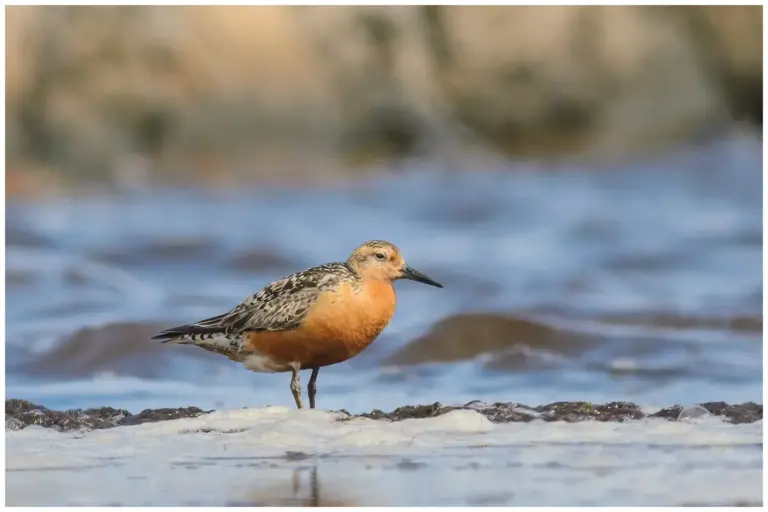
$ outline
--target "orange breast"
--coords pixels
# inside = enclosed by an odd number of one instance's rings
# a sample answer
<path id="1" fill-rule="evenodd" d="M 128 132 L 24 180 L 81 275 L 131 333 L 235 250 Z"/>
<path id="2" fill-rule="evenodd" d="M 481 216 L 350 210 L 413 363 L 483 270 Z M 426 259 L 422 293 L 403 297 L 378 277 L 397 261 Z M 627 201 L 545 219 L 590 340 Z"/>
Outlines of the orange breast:
<path id="1" fill-rule="evenodd" d="M 372 281 L 364 283 L 361 290 L 355 293 L 349 285 L 343 285 L 337 290 L 323 293 L 310 309 L 302 325 L 297 329 L 281 332 L 253 332 L 248 339 L 248 347 L 276 361 L 286 364 L 297 362 L 304 368 L 320 367 L 338 363 L 355 356 L 369 345 L 387 325 L 395 311 L 396 301 L 395 293 L 391 283 L 382 281 Z"/>

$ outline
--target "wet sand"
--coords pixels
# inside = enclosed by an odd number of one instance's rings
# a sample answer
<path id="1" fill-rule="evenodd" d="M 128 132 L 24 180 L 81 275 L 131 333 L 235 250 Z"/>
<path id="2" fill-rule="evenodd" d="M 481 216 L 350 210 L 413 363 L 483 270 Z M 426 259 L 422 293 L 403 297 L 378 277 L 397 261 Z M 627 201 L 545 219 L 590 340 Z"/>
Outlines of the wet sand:
<path id="1" fill-rule="evenodd" d="M 593 405 L 585 415 L 585 404 L 555 404 L 545 407 L 541 417 L 527 421 L 511 413 L 504 418 L 486 416 L 488 408 L 444 410 L 437 406 L 403 408 L 390 414 L 396 422 L 334 412 L 273 407 L 204 412 L 192 408 L 178 412 L 192 417 L 159 422 L 170 415 L 144 412 L 136 416 L 149 422 L 120 427 L 58 431 L 36 425 L 6 432 L 6 493 L 7 505 L 131 505 L 136 506 L 307 505 L 415 506 L 434 505 L 625 505 L 759 505 L 762 501 L 762 422 L 732 424 L 715 415 L 699 415 L 694 408 L 671 422 L 625 405 Z M 708 407 L 715 413 L 763 409 L 759 405 Z M 564 421 L 546 421 L 548 411 L 561 414 Z M 628 408 L 643 419 L 625 420 Z M 577 421 L 604 416 L 608 421 Z M 676 416 L 671 408 L 661 415 Z M 623 411 L 611 418 L 612 410 Z M 752 419 L 748 414 L 736 418 Z"/>

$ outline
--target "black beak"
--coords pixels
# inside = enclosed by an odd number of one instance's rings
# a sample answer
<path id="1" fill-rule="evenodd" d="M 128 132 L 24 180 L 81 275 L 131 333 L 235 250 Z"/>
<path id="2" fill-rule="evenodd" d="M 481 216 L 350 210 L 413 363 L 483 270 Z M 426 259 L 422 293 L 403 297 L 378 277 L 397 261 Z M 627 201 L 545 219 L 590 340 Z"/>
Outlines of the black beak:
<path id="1" fill-rule="evenodd" d="M 402 278 L 411 280 L 419 282 L 440 288 L 444 288 L 441 284 L 433 280 L 424 274 L 406 265 L 403 269 Z"/>

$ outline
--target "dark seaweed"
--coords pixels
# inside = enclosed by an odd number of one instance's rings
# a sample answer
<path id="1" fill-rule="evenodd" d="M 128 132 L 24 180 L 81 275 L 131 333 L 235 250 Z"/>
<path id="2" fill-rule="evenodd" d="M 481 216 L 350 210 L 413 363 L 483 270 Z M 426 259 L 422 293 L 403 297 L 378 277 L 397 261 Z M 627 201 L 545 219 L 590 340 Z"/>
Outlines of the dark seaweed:
<path id="1" fill-rule="evenodd" d="M 644 414 L 637 404 L 626 402 L 612 402 L 605 404 L 593 404 L 589 402 L 557 402 L 534 407 L 512 402 L 488 404 L 480 401 L 474 401 L 461 406 L 444 406 L 438 402 L 427 405 L 411 405 L 400 407 L 388 413 L 374 408 L 372 412 L 353 415 L 345 411 L 336 411 L 341 415 L 340 422 L 356 418 L 365 418 L 387 421 L 436 417 L 457 410 L 474 410 L 482 414 L 495 423 L 529 422 L 534 420 L 575 422 L 586 421 L 600 421 L 621 422 L 646 418 L 659 418 L 677 421 L 684 407 L 676 405 L 648 415 Z M 126 410 L 107 407 L 58 411 L 20 399 L 7 399 L 6 404 L 6 430 L 20 430 L 32 424 L 63 431 L 103 429 L 183 418 L 192 418 L 212 412 L 195 407 L 147 409 L 135 415 Z M 723 402 L 707 402 L 699 405 L 715 416 L 721 416 L 725 421 L 734 424 L 751 423 L 763 419 L 763 405 L 752 402 L 731 405 Z"/>

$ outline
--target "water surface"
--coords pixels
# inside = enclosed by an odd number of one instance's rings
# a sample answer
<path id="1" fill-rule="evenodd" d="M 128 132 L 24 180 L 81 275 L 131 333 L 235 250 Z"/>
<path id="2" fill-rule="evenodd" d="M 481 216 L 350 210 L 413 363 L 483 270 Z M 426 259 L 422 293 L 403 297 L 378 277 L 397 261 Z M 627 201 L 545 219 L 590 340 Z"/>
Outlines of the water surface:
<path id="1" fill-rule="evenodd" d="M 476 399 L 537 404 L 561 400 L 624 400 L 658 406 L 720 400 L 731 402 L 761 401 L 762 322 L 761 227 L 762 148 L 758 140 L 733 137 L 643 161 L 600 169 L 520 163 L 456 173 L 415 165 L 367 181 L 307 189 L 256 189 L 217 191 L 158 189 L 82 198 L 64 198 L 35 203 L 7 202 L 7 396 L 24 398 L 54 408 L 110 405 L 132 409 L 193 405 L 212 408 L 293 404 L 287 375 L 254 374 L 219 356 L 191 347 L 160 345 L 146 338 L 161 328 L 201 319 L 226 311 L 271 280 L 312 265 L 345 258 L 354 247 L 368 239 L 390 239 L 400 247 L 410 264 L 446 285 L 442 290 L 407 281 L 398 283 L 398 312 L 382 336 L 358 358 L 320 371 L 319 406 L 356 412 L 430 402 L 457 404 Z M 475 313 L 504 318 L 496 329 L 484 316 L 472 323 Z M 433 340 L 406 353 L 402 349 L 422 337 Z M 449 327 L 429 333 L 442 320 Z"/>

